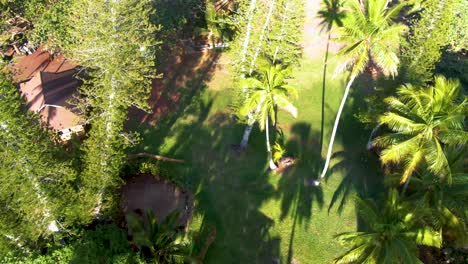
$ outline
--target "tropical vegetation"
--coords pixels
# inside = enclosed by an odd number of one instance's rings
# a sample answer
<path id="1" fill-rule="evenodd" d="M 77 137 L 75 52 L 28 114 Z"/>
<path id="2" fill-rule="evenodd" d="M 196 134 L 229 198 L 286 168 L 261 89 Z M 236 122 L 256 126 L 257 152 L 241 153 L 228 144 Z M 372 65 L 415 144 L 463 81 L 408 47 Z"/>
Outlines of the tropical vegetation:
<path id="1" fill-rule="evenodd" d="M 468 263 L 468 224 L 467 125 L 468 6 L 464 0 L 308 0 L 118 0 L 0 0 L 0 223 L 0 263 L 390 263 Z M 38 103 L 57 110 L 69 110 L 80 117 L 80 131 L 75 133 L 74 127 L 56 129 L 51 122 L 61 111 L 30 110 Z M 59 100 L 65 93 L 73 93 L 68 99 Z"/>

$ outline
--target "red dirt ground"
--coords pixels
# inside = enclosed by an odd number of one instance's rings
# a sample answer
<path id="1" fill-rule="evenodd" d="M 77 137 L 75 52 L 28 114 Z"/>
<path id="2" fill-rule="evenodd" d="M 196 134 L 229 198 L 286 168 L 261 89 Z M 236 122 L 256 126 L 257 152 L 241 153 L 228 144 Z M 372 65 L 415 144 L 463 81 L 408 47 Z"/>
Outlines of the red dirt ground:
<path id="1" fill-rule="evenodd" d="M 201 84 L 211 78 L 216 65 L 215 63 L 219 57 L 219 53 L 209 52 L 187 52 L 188 48 L 184 51 L 183 47 L 179 46 L 170 52 L 170 54 L 163 65 L 158 68 L 163 77 L 154 80 L 152 86 L 152 92 L 148 101 L 153 113 L 147 113 L 141 110 L 134 108 L 130 109 L 128 118 L 141 124 L 144 123 L 151 125 L 155 125 L 158 119 L 162 116 L 176 109 L 177 106 L 183 94 L 187 92 L 186 89 L 198 89 Z M 195 84 L 187 85 L 188 81 L 196 81 Z"/>

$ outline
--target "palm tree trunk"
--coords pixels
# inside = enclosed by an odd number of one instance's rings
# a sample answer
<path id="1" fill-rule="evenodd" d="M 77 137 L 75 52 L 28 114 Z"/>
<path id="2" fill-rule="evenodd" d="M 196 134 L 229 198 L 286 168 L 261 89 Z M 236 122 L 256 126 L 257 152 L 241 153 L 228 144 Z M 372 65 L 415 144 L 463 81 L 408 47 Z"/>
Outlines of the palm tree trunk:
<path id="1" fill-rule="evenodd" d="M 245 129 L 243 135 L 240 146 L 241 149 L 245 149 L 247 146 L 251 132 L 253 128 L 254 122 L 252 122 L 248 124 Z"/>
<path id="2" fill-rule="evenodd" d="M 276 131 L 278 120 L 278 106 L 276 105 L 274 106 L 274 110 L 275 120 L 273 126 Z"/>
<path id="3" fill-rule="evenodd" d="M 339 123 L 340 118 L 345 104 L 349 93 L 350 88 L 356 76 L 352 75 L 349 80 L 339 107 L 332 132 L 331 138 L 328 147 L 327 155 L 324 167 L 320 177 L 320 179 L 324 178 L 326 174 L 328 169 L 333 147 L 334 142 Z M 320 181 L 316 181 L 315 184 L 319 186 Z"/>
<path id="4" fill-rule="evenodd" d="M 408 178 L 403 187 L 402 192 L 401 190 L 401 194 L 402 198 L 404 196 L 410 181 L 413 174 L 414 173 L 411 173 Z"/>
<path id="5" fill-rule="evenodd" d="M 324 126 L 324 122 L 325 102 L 325 95 L 326 81 L 326 77 L 328 58 L 329 48 L 331 36 L 331 27 L 329 27 L 328 30 L 328 36 L 326 50 L 324 61 L 323 73 L 322 84 L 322 98 L 321 119 L 321 125 L 320 144 L 320 153 L 322 152 L 323 142 Z"/>
<path id="6" fill-rule="evenodd" d="M 245 129 L 244 132 L 241 142 L 240 146 L 241 150 L 244 150 L 247 146 L 251 132 L 255 123 L 255 117 L 258 113 L 260 111 L 260 107 L 263 102 L 263 100 L 262 100 L 257 107 L 254 113 L 250 113 L 248 117 L 248 120 L 247 124 L 248 124 Z"/>
<path id="7" fill-rule="evenodd" d="M 269 118 L 267 115 L 265 122 L 266 141 L 267 152 L 268 154 L 269 166 L 271 170 L 273 170 L 277 169 L 277 167 L 272 158 L 272 154 L 271 149 L 269 137 Z"/>
<path id="8" fill-rule="evenodd" d="M 256 49 L 255 48 L 255 53 L 250 66 L 249 70 L 249 74 L 252 74 L 254 65 L 257 58 L 258 54 L 260 51 L 260 47 L 264 37 L 265 33 L 264 33 L 269 23 L 274 7 L 275 2 L 276 0 L 272 1 L 274 2 L 271 2 L 269 12 L 265 21 L 265 23 L 260 36 L 259 42 Z M 246 149 L 247 145 L 253 126 L 255 122 L 254 117 L 255 113 L 253 116 L 252 114 L 248 116 L 248 125 L 244 131 L 243 137 L 240 145 L 241 149 Z M 245 67 L 242 63 L 241 67 Z M 243 94 L 247 91 L 243 90 Z M 243 71 L 242 69 L 246 69 L 244 68 L 241 69 L 242 73 Z M 244 46 L 246 52 L 246 45 L 245 47 Z"/>

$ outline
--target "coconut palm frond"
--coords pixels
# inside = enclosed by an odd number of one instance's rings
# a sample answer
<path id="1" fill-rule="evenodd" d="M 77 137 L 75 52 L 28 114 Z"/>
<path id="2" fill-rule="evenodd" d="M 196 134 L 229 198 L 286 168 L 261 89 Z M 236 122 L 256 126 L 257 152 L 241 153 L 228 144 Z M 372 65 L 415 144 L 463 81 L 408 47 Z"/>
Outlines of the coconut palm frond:
<path id="1" fill-rule="evenodd" d="M 380 157 L 381 161 L 385 164 L 390 163 L 397 163 L 404 160 L 409 156 L 411 156 L 411 153 L 417 149 L 419 144 L 419 138 L 417 137 L 412 137 L 412 138 L 406 141 L 396 143 L 396 144 L 389 146 L 387 146 L 387 148 L 383 150 Z"/>
<path id="2" fill-rule="evenodd" d="M 428 245 L 440 247 L 441 241 L 441 237 L 440 233 L 430 228 L 421 228 L 421 222 L 428 213 L 426 211 L 416 209 L 407 202 L 401 200 L 398 193 L 395 189 L 390 189 L 384 206 L 378 206 L 374 200 L 367 200 L 357 199 L 357 205 L 360 210 L 360 216 L 368 225 L 368 230 L 363 232 L 349 232 L 340 234 L 335 238 L 343 244 L 352 247 L 341 256 L 335 259 L 335 263 L 422 263 L 418 258 L 418 250 L 417 245 Z M 362 213 L 364 209 L 368 213 Z"/>
<path id="3" fill-rule="evenodd" d="M 400 181 L 400 183 L 404 183 L 409 179 L 410 175 L 414 173 L 416 169 L 424 159 L 424 153 L 423 151 L 419 149 L 420 150 L 415 150 L 411 155 L 411 157 L 406 163 L 404 167 L 404 172 Z"/>
<path id="4" fill-rule="evenodd" d="M 339 29 L 340 35 L 336 41 L 345 45 L 338 54 L 344 57 L 345 65 L 339 65 L 337 69 L 351 69 L 351 74 L 356 76 L 362 72 L 371 61 L 377 65 L 384 74 L 393 76 L 397 75 L 397 68 L 399 61 L 397 54 L 399 50 L 399 40 L 406 30 L 406 26 L 394 23 L 393 19 L 401 9 L 404 6 L 399 4 L 388 9 L 388 1 L 384 0 L 375 0 L 365 1 L 365 5 L 363 9 L 360 2 L 356 0 L 349 1 L 350 11 L 344 20 L 343 27 Z"/>
<path id="5" fill-rule="evenodd" d="M 389 111 L 383 114 L 379 119 L 380 123 L 386 125 L 393 133 L 376 138 L 373 144 L 385 148 L 381 154 L 381 162 L 403 163 L 405 171 L 402 178 L 402 183 L 406 181 L 418 166 L 417 162 L 427 164 L 427 168 L 442 179 L 450 182 L 452 178 L 450 165 L 446 155 L 446 150 L 452 146 L 458 146 L 465 145 L 468 141 L 468 133 L 464 130 L 465 124 L 465 100 L 460 101 L 460 82 L 449 80 L 439 76 L 435 79 L 435 85 L 431 87 L 416 87 L 409 84 L 400 87 L 397 92 L 398 97 L 389 97 L 384 101 L 390 106 Z"/>
<path id="6" fill-rule="evenodd" d="M 439 131 L 438 136 L 438 137 L 442 143 L 448 144 L 461 145 L 466 145 L 468 142 L 468 132 L 463 130 L 446 130 L 442 131 Z"/>

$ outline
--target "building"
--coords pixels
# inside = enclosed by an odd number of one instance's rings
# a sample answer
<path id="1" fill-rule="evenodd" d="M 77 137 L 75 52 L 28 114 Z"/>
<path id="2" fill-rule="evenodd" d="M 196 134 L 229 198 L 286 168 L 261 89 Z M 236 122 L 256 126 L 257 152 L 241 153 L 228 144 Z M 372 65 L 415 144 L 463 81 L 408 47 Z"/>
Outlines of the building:
<path id="1" fill-rule="evenodd" d="M 66 59 L 61 55 L 52 56 L 50 53 L 40 48 L 33 53 L 33 54 L 20 58 L 17 63 L 13 64 L 11 68 L 14 81 L 18 83 L 20 92 L 27 104 L 28 109 L 39 114 L 42 121 L 58 133 L 63 141 L 69 140 L 73 133 L 80 135 L 84 134 L 84 120 L 81 116 L 80 110 L 69 102 L 78 94 L 78 89 L 81 83 L 75 76 L 77 72 L 77 66 L 70 61 Z"/>

